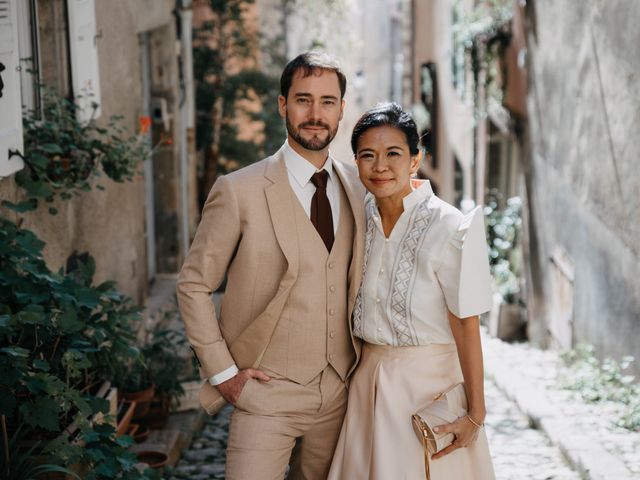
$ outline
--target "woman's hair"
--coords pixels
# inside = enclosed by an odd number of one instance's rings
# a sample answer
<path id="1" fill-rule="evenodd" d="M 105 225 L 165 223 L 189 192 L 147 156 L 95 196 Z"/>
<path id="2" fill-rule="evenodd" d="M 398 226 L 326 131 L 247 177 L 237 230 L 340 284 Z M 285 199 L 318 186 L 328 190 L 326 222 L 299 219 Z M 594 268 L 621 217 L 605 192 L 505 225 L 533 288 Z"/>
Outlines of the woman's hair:
<path id="1" fill-rule="evenodd" d="M 360 137 L 369 129 L 382 126 L 390 126 L 399 129 L 405 134 L 411 156 L 419 154 L 419 136 L 416 124 L 411 115 L 405 111 L 396 103 L 383 103 L 377 105 L 362 115 L 354 127 L 351 138 L 351 145 L 352 151 L 356 154 Z"/>

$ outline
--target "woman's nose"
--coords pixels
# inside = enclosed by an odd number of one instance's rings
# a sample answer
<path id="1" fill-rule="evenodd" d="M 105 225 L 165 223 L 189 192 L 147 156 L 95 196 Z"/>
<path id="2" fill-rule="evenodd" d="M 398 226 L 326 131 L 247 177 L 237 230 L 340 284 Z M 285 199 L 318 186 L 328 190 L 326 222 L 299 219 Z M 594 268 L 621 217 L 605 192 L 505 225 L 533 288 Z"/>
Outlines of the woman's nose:
<path id="1" fill-rule="evenodd" d="M 382 158 L 378 158 L 374 163 L 373 166 L 373 170 L 377 172 L 382 172 L 387 170 L 388 168 L 387 162 Z"/>

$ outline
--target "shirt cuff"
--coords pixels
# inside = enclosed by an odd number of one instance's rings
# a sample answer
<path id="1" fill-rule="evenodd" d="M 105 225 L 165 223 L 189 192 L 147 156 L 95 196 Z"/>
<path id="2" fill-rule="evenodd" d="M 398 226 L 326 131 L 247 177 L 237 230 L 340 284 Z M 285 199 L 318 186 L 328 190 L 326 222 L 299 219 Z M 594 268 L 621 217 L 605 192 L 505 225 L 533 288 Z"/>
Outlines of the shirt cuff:
<path id="1" fill-rule="evenodd" d="M 209 383 L 214 386 L 218 385 L 232 378 L 237 375 L 239 371 L 238 367 L 234 363 L 234 365 L 219 373 L 210 377 L 209 379 Z"/>

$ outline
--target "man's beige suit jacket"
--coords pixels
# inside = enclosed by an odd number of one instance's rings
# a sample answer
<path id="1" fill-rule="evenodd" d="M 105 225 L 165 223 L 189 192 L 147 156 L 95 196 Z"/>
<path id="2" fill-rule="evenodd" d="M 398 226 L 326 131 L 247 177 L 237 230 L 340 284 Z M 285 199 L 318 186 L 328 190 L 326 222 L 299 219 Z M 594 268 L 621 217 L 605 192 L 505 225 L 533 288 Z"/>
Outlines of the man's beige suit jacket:
<path id="1" fill-rule="evenodd" d="M 208 378 L 236 364 L 241 369 L 258 366 L 270 340 L 299 272 L 298 241 L 294 211 L 298 200 L 290 186 L 281 149 L 275 155 L 218 179 L 212 189 L 203 209 L 202 218 L 192 245 L 179 276 L 177 290 L 180 309 L 185 324 L 187 337 L 199 361 L 203 378 Z M 334 166 L 350 203 L 355 221 L 353 253 L 348 276 L 348 320 L 351 315 L 363 270 L 365 226 L 364 207 L 364 189 L 357 176 L 356 167 L 335 161 Z M 215 388 L 205 381 L 200 391 L 200 402 L 209 414 L 215 414 L 224 404 L 224 400 Z M 210 296 L 224 280 L 227 273 L 227 284 L 218 319 Z M 360 340 L 352 338 L 357 359 L 360 352 Z"/>

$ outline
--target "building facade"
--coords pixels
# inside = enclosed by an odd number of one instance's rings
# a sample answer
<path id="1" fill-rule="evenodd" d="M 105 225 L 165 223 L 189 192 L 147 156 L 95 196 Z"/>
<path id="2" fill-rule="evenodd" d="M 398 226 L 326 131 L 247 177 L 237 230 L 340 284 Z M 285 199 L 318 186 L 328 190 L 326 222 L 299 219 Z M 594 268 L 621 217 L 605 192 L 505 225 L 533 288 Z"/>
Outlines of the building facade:
<path id="1" fill-rule="evenodd" d="M 92 114 L 100 125 L 106 125 L 113 115 L 121 116 L 126 136 L 145 136 L 155 146 L 153 156 L 140 162 L 140 172 L 131 182 L 119 183 L 104 179 L 99 183 L 106 189 L 93 189 L 69 200 L 55 202 L 58 215 L 50 215 L 45 206 L 31 213 L 19 214 L 3 210 L 3 215 L 21 221 L 23 227 L 32 230 L 46 243 L 45 259 L 54 271 L 62 267 L 73 252 L 89 252 L 96 260 L 95 281 L 115 280 L 119 289 L 139 302 L 144 301 L 150 284 L 159 273 L 176 273 L 187 249 L 197 214 L 189 194 L 195 173 L 195 160 L 193 152 L 193 110 L 190 2 L 170 0 L 127 0 L 114 3 L 108 0 L 6 0 L 1 2 L 0 17 L 0 59 L 10 77 L 0 101 L 2 120 L 0 127 L 0 198 L 17 203 L 24 194 L 13 178 L 14 173 L 25 166 L 8 152 L 22 149 L 21 108 L 39 109 L 40 83 L 79 104 L 78 119 L 86 122 Z M 100 105 L 93 114 L 88 98 Z"/>

